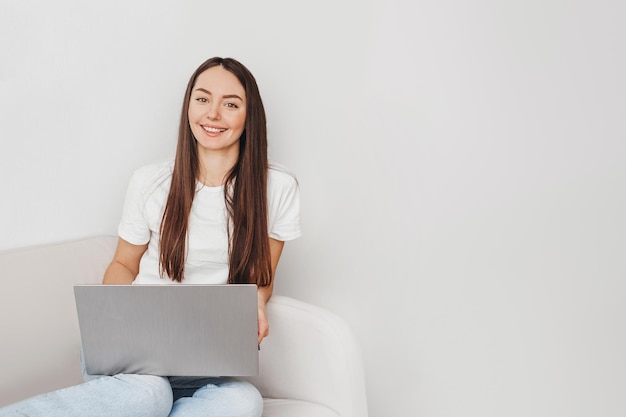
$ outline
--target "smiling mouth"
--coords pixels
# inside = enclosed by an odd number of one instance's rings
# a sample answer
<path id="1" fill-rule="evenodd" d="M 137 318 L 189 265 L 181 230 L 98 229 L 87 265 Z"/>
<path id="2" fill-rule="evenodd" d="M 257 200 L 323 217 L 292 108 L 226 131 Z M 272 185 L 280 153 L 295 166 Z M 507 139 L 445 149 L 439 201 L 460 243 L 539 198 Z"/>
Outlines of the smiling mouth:
<path id="1" fill-rule="evenodd" d="M 215 133 L 220 133 L 226 131 L 227 129 L 216 128 L 212 127 L 202 126 L 203 129 L 208 132 Z"/>

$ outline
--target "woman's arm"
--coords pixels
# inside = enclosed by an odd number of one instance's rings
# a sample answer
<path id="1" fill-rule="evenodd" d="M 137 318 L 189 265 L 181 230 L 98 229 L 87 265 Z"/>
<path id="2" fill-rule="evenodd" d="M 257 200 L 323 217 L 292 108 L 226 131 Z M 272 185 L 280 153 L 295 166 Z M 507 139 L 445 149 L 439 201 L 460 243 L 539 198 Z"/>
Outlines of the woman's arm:
<path id="1" fill-rule="evenodd" d="M 103 284 L 132 284 L 139 271 L 139 266 L 140 260 L 148 245 L 134 245 L 119 237 L 116 251 L 112 261 L 105 272 L 103 280 Z"/>
<path id="2" fill-rule="evenodd" d="M 260 344 L 263 338 L 269 334 L 269 326 L 266 315 L 266 302 L 270 299 L 273 289 L 274 277 L 277 266 L 284 246 L 284 242 L 270 238 L 269 240 L 270 256 L 272 272 L 272 277 L 270 285 L 266 287 L 258 287 L 258 343 Z"/>

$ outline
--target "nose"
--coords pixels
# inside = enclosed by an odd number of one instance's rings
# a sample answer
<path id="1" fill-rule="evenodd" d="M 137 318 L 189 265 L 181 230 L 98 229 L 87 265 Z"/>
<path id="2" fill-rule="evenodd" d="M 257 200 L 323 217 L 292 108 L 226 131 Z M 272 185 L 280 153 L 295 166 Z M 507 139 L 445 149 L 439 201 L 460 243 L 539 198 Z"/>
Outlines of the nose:
<path id="1" fill-rule="evenodd" d="M 217 103 L 211 103 L 207 110 L 207 117 L 212 120 L 218 120 L 221 116 L 219 104 Z"/>

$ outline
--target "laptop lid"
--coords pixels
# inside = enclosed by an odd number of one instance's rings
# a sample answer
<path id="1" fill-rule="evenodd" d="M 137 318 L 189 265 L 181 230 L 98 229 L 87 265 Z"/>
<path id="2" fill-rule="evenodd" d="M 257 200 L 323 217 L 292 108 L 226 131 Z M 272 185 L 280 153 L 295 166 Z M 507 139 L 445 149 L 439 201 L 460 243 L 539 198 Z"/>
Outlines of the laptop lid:
<path id="1" fill-rule="evenodd" d="M 93 375 L 114 375 L 120 373 L 172 376 L 250 376 L 258 374 L 257 313 L 257 285 L 75 285 L 74 290 L 84 358 L 87 373 Z"/>

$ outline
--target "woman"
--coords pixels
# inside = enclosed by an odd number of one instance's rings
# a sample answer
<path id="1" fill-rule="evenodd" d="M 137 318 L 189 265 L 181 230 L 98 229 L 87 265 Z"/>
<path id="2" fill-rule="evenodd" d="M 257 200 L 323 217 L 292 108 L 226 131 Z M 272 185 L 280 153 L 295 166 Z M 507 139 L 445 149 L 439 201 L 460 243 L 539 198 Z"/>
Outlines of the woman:
<path id="1" fill-rule="evenodd" d="M 122 219 L 118 229 L 119 239 L 115 255 L 103 278 L 103 284 L 219 284 L 256 283 L 258 287 L 258 343 L 269 333 L 265 306 L 272 293 L 274 275 L 285 241 L 300 237 L 298 184 L 291 175 L 268 162 L 265 112 L 255 79 L 243 65 L 234 59 L 214 57 L 205 62 L 193 73 L 185 93 L 175 160 L 140 168 L 135 172 L 128 188 Z M 230 378 L 195 378 L 140 375 L 86 376 L 87 383 L 24 400 L 0 410 L 0 415 L 59 416 L 261 416 L 263 402 L 258 390 L 249 383 Z"/>

